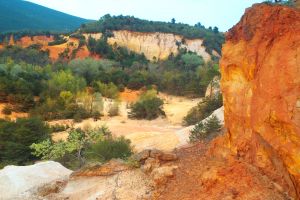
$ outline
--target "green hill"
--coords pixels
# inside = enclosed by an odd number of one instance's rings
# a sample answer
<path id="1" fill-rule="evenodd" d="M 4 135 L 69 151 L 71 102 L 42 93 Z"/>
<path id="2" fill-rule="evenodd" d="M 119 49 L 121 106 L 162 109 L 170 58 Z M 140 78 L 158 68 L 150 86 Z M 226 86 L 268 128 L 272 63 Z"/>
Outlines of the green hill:
<path id="1" fill-rule="evenodd" d="M 88 22 L 88 20 L 70 15 L 51 9 L 29 2 L 20 0 L 0 0 L 0 32 L 25 31 L 54 31 L 63 32 L 72 31 L 78 28 L 82 24 Z"/>

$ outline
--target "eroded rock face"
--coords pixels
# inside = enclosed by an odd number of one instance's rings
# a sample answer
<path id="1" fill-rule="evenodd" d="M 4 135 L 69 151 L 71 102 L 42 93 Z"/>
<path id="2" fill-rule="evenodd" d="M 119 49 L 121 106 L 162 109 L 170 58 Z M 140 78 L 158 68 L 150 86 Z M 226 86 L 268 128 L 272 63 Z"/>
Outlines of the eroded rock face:
<path id="1" fill-rule="evenodd" d="M 225 123 L 228 130 L 227 138 L 228 146 L 235 152 L 237 156 L 243 158 L 263 170 L 265 174 L 275 179 L 293 197 L 300 198 L 300 14 L 299 10 L 287 7 L 258 4 L 247 10 L 240 22 L 227 33 L 226 43 L 223 47 L 221 66 L 222 79 L 221 84 L 225 109 Z"/>
<path id="2" fill-rule="evenodd" d="M 59 181 L 63 181 L 67 180 L 72 171 L 65 168 L 59 163 L 51 161 L 46 161 L 48 162 L 43 162 L 28 166 L 6 166 L 4 169 L 0 170 L 0 199 L 35 199 L 35 195 L 40 189 L 46 185 L 50 185 Z"/>
<path id="3" fill-rule="evenodd" d="M 115 43 L 119 46 L 125 47 L 134 52 L 139 53 L 144 53 L 147 59 L 151 60 L 158 59 L 162 60 L 167 59 L 172 52 L 175 56 L 178 52 L 178 44 L 181 44 L 180 48 L 185 48 L 189 51 L 194 52 L 203 57 L 205 61 L 209 61 L 211 59 L 211 55 L 206 52 L 205 47 L 202 39 L 184 39 L 183 36 L 166 33 L 146 33 L 123 30 L 118 31 L 113 31 L 113 37 L 108 38 L 108 43 L 113 46 Z M 102 33 L 94 33 L 92 34 L 84 34 L 85 38 L 91 37 L 97 40 L 102 37 Z M 213 55 L 219 57 L 219 54 L 215 51 L 213 51 Z"/>

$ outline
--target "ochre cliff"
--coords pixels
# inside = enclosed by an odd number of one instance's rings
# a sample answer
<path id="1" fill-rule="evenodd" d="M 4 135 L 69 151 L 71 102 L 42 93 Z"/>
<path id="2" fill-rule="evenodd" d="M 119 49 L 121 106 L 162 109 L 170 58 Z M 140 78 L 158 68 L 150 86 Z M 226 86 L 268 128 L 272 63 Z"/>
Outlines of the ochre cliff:
<path id="1" fill-rule="evenodd" d="M 225 115 L 225 122 L 228 130 L 227 139 L 227 145 L 238 157 L 246 160 L 263 171 L 267 175 L 274 178 L 293 198 L 300 199 L 300 189 L 300 14 L 299 10 L 281 6 L 274 6 L 263 4 L 258 4 L 247 10 L 240 22 L 227 33 L 226 42 L 222 49 L 221 69 L 222 77 L 221 84 L 224 97 Z"/>
<path id="2" fill-rule="evenodd" d="M 115 43 L 119 46 L 125 47 L 134 52 L 139 53 L 144 53 L 147 59 L 151 60 L 158 59 L 162 60 L 167 59 L 172 52 L 175 56 L 178 52 L 178 44 L 181 43 L 180 47 L 196 53 L 204 58 L 205 61 L 209 61 L 212 56 L 205 51 L 205 46 L 203 46 L 203 39 L 187 39 L 182 36 L 168 33 L 158 33 L 160 32 L 152 33 L 148 33 L 136 32 L 124 30 L 118 31 L 113 31 L 113 37 L 108 38 L 108 43 L 113 46 Z M 92 34 L 84 34 L 86 39 L 90 36 L 96 39 L 100 39 L 102 35 L 101 33 L 96 33 Z M 213 51 L 214 56 L 219 56 L 217 52 Z"/>
<path id="3" fill-rule="evenodd" d="M 189 199 L 210 199 L 214 200 L 225 199 L 254 200 L 277 200 L 300 199 L 300 65 L 300 11 L 292 8 L 275 5 L 257 4 L 247 10 L 240 22 L 227 33 L 225 43 L 222 50 L 221 69 L 221 87 L 224 99 L 225 117 L 225 133 L 207 144 L 201 143 L 178 150 L 178 167 L 173 178 L 158 193 L 158 200 Z"/>

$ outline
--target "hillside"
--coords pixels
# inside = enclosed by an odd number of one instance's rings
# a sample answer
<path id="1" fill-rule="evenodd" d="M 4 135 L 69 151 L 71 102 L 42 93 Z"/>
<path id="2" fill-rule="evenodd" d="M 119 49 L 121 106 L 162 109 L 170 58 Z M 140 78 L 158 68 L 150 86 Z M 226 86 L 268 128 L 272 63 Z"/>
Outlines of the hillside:
<path id="1" fill-rule="evenodd" d="M 62 32 L 71 31 L 76 29 L 82 24 L 88 22 L 88 20 L 77 17 L 70 15 L 57 11 L 32 3 L 20 0 L 0 0 L 0 19 L 1 17 L 0 26 L 0 32 L 6 32 L 27 30 L 34 31 L 57 31 Z"/>
<path id="2" fill-rule="evenodd" d="M 224 41 L 223 33 L 219 32 L 217 27 L 211 28 L 213 27 L 205 28 L 200 22 L 193 26 L 187 24 L 171 22 L 164 22 L 143 20 L 132 16 L 115 16 L 105 15 L 97 21 L 85 24 L 81 27 L 81 32 L 86 33 L 95 33 L 99 32 L 104 33 L 109 37 L 113 35 L 110 31 L 115 31 L 124 30 L 136 32 L 151 33 L 159 32 L 162 33 L 168 33 L 176 35 L 181 35 L 187 39 L 203 39 L 203 44 L 206 48 L 207 53 L 212 54 L 213 50 L 220 54 L 221 54 L 221 48 Z"/>

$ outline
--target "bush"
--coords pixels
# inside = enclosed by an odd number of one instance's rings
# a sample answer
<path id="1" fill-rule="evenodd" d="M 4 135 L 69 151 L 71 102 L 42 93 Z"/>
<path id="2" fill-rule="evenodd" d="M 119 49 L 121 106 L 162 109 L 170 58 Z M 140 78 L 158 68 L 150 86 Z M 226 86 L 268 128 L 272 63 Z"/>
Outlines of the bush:
<path id="1" fill-rule="evenodd" d="M 106 84 L 101 82 L 97 82 L 98 88 L 97 87 L 98 91 L 102 94 L 101 95 L 105 97 L 114 99 L 118 97 L 119 95 L 119 91 L 118 87 L 114 84 L 112 83 Z"/>
<path id="2" fill-rule="evenodd" d="M 8 106 L 5 106 L 2 111 L 3 114 L 6 115 L 11 115 L 12 112 L 12 108 Z"/>
<path id="3" fill-rule="evenodd" d="M 108 138 L 91 145 L 90 148 L 87 149 L 87 153 L 90 160 L 99 160 L 104 161 L 102 162 L 108 161 L 113 158 L 118 158 L 125 159 L 129 157 L 132 153 L 132 150 L 130 146 L 130 140 L 125 139 L 124 137 L 121 137 L 116 139 Z"/>
<path id="4" fill-rule="evenodd" d="M 220 131 L 221 127 L 222 127 L 220 123 L 221 123 L 219 119 L 214 115 L 213 116 L 209 118 L 206 122 L 200 122 L 195 125 L 194 129 L 190 131 L 190 137 L 189 135 L 190 142 L 195 142 L 201 140 L 209 139 L 209 138 L 213 132 L 214 133 Z"/>
<path id="5" fill-rule="evenodd" d="M 128 140 L 123 137 L 117 138 L 113 138 L 110 131 L 107 127 L 103 126 L 98 129 L 88 129 L 84 130 L 80 129 L 72 129 L 68 131 L 69 135 L 66 141 L 54 142 L 49 139 L 43 141 L 38 143 L 34 143 L 29 147 L 34 150 L 33 154 L 47 160 L 55 160 L 60 162 L 67 167 L 73 169 L 77 169 L 81 167 L 85 164 L 91 162 L 104 162 L 109 160 L 113 158 L 118 158 L 125 159 L 132 154 L 132 150 L 130 144 L 130 140 Z"/>
<path id="6" fill-rule="evenodd" d="M 0 163 L 15 164 L 20 165 L 29 163 L 37 159 L 37 157 L 32 155 L 29 147 L 32 143 L 39 142 L 50 137 L 50 131 L 48 126 L 44 122 L 39 119 L 35 118 L 31 118 L 25 119 L 17 119 L 15 122 L 0 120 Z"/>
<path id="7" fill-rule="evenodd" d="M 57 124 L 50 127 L 51 132 L 61 132 L 66 130 L 70 128 L 68 125 L 61 125 Z"/>
<path id="8" fill-rule="evenodd" d="M 188 126 L 189 125 L 193 125 L 206 118 L 212 114 L 213 112 L 214 111 L 219 108 L 222 107 L 223 103 L 222 96 L 221 94 L 217 95 L 216 95 L 210 98 L 208 97 L 203 99 L 203 101 L 199 103 L 196 107 L 194 107 L 188 112 L 187 116 L 185 116 L 183 120 L 183 124 Z"/>
<path id="9" fill-rule="evenodd" d="M 128 114 L 129 118 L 140 119 L 144 119 L 151 120 L 156 118 L 160 116 L 165 116 L 165 114 L 162 108 L 162 107 L 164 103 L 162 100 L 155 95 L 151 94 L 152 91 L 148 91 L 143 95 L 141 97 L 138 102 L 137 102 L 131 106 L 131 110 Z"/>

